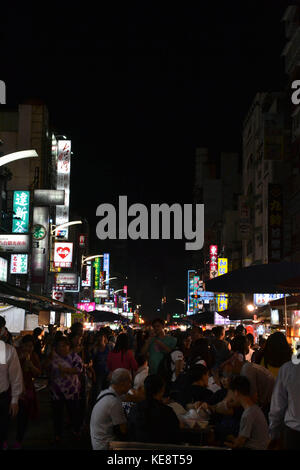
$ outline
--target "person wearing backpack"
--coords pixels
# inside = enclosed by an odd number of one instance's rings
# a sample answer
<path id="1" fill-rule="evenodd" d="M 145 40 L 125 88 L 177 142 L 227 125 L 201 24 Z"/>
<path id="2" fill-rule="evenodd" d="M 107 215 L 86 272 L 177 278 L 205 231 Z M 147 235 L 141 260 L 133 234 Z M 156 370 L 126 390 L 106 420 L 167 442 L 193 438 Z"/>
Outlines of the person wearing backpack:
<path id="1" fill-rule="evenodd" d="M 120 368 L 113 371 L 111 379 L 111 384 L 109 388 L 101 392 L 97 399 L 92 412 L 90 423 L 90 433 L 92 446 L 93 450 L 107 450 L 110 442 L 114 440 L 119 440 L 127 435 L 127 420 L 124 412 L 122 406 L 121 396 L 125 395 L 131 387 L 132 381 L 130 373 L 127 369 Z"/>

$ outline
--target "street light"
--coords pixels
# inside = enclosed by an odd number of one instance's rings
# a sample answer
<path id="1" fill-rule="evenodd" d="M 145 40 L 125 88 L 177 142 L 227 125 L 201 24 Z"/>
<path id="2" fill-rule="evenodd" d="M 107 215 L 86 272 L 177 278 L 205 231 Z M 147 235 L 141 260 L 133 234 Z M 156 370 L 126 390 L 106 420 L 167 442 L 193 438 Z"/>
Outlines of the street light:
<path id="1" fill-rule="evenodd" d="M 186 308 L 185 307 L 186 303 L 186 299 L 182 299 L 176 298 L 176 300 L 182 302 L 184 306 L 184 316 L 186 313 Z"/>
<path id="2" fill-rule="evenodd" d="M 247 310 L 250 312 L 253 312 L 254 311 L 256 307 L 252 304 L 248 304 L 247 306 Z"/>
<path id="3" fill-rule="evenodd" d="M 2 166 L 17 160 L 27 158 L 36 158 L 39 156 L 38 155 L 36 151 L 32 149 L 33 150 L 25 150 L 8 154 L 4 155 L 5 156 L 0 157 L 0 166 Z"/>
<path id="4" fill-rule="evenodd" d="M 95 255 L 86 257 L 82 255 L 82 262 L 81 264 L 83 265 L 88 261 L 96 258 L 103 257 L 105 256 L 101 254 L 97 254 L 99 255 Z"/>
<path id="5" fill-rule="evenodd" d="M 73 221 L 69 222 L 59 225 L 57 225 L 51 224 L 51 235 L 55 235 L 54 234 L 57 230 L 71 226 L 77 224 L 82 224 L 82 221 L 78 220 L 79 221 Z"/>
<path id="6" fill-rule="evenodd" d="M 107 279 L 106 279 L 102 281 L 101 280 L 101 285 L 106 283 L 111 280 L 118 279 L 117 277 L 112 277 Z"/>

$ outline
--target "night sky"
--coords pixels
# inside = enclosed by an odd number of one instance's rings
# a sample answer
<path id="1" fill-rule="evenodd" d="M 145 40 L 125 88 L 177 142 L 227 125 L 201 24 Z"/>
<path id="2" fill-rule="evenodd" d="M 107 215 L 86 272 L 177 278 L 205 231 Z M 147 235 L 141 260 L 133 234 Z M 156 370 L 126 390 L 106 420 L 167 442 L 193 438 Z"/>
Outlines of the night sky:
<path id="1" fill-rule="evenodd" d="M 252 1 L 239 2 L 127 2 L 100 2 L 100 9 L 96 11 L 94 2 L 85 1 L 79 6 L 69 2 L 51 2 L 46 9 L 42 3 L 39 10 L 31 8 L 30 2 L 16 6 L 17 1 L 1 8 L 0 31 L 1 57 L 1 79 L 7 83 L 7 104 L 15 105 L 28 98 L 41 98 L 48 106 L 52 124 L 56 131 L 71 138 L 73 153 L 71 187 L 71 206 L 90 221 L 92 253 L 107 247 L 114 258 L 114 241 L 103 245 L 95 236 L 97 206 L 104 202 L 116 203 L 118 195 L 127 195 L 130 203 L 192 203 L 195 148 L 208 146 L 213 156 L 222 151 L 241 152 L 242 122 L 256 91 L 275 91 L 283 89 L 285 82 L 282 53 L 285 41 L 282 17 L 288 1 Z M 161 241 L 128 242 L 128 254 L 131 266 L 128 270 L 129 297 L 141 304 L 148 317 L 156 315 L 163 292 L 167 295 L 168 308 L 174 313 L 182 307 L 174 298 L 186 298 L 186 270 L 190 265 L 190 254 L 184 250 L 183 241 Z"/>

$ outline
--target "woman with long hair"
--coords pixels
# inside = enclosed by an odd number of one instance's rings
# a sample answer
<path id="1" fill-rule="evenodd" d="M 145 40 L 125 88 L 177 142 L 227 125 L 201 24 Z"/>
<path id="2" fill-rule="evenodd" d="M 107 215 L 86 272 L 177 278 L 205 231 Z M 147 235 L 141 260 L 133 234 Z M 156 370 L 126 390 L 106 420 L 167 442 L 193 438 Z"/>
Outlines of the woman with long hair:
<path id="1" fill-rule="evenodd" d="M 261 360 L 260 364 L 269 369 L 276 379 L 280 367 L 285 363 L 291 361 L 292 352 L 291 348 L 288 343 L 284 334 L 280 332 L 275 332 L 269 336 L 264 347 L 263 356 Z"/>
<path id="2" fill-rule="evenodd" d="M 124 368 L 130 371 L 130 372 L 134 372 L 138 369 L 138 365 L 134 357 L 133 351 L 129 347 L 129 343 L 128 336 L 125 332 L 118 335 L 116 343 L 113 351 L 109 352 L 107 362 L 108 370 L 112 373 L 116 369 L 120 368 Z"/>

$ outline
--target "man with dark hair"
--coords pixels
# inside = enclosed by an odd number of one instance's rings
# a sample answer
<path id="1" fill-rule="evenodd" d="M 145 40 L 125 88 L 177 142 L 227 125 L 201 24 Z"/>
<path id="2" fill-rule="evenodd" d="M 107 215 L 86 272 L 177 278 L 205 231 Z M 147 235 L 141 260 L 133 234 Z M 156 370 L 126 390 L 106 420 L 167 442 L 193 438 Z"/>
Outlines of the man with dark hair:
<path id="1" fill-rule="evenodd" d="M 216 369 L 224 362 L 229 358 L 230 354 L 230 352 L 228 344 L 225 340 L 225 332 L 224 327 L 220 326 L 214 328 L 214 338 L 212 342 L 212 344 L 214 348 L 214 369 Z"/>
<path id="2" fill-rule="evenodd" d="M 254 402 L 250 394 L 250 382 L 246 377 L 240 376 L 236 376 L 231 381 L 229 385 L 229 390 L 227 398 L 227 402 L 229 406 L 234 407 L 242 406 L 244 410 L 241 418 L 238 438 L 231 438 L 224 444 L 234 449 L 242 448 L 254 450 L 266 450 L 269 442 L 267 421 L 262 411 Z"/>
<path id="3" fill-rule="evenodd" d="M 169 353 L 175 348 L 177 340 L 171 336 L 165 335 L 164 328 L 164 321 L 158 317 L 157 319 L 153 320 L 152 324 L 154 332 L 151 332 L 149 337 L 142 348 L 141 353 L 145 354 L 149 351 L 149 374 L 156 374 L 160 363 L 164 357 L 164 355 Z"/>
<path id="4" fill-rule="evenodd" d="M 246 336 L 246 332 L 247 332 L 243 325 L 241 324 L 237 326 L 235 332 L 235 336 L 241 335 Z"/>
<path id="5" fill-rule="evenodd" d="M 5 343 L 2 339 L 5 334 L 5 319 L 0 315 L 0 450 L 7 449 L 7 441 L 10 416 L 15 417 L 17 416 L 19 408 L 18 404 L 19 398 L 23 390 L 23 376 L 20 364 L 16 350 L 13 346 Z"/>

